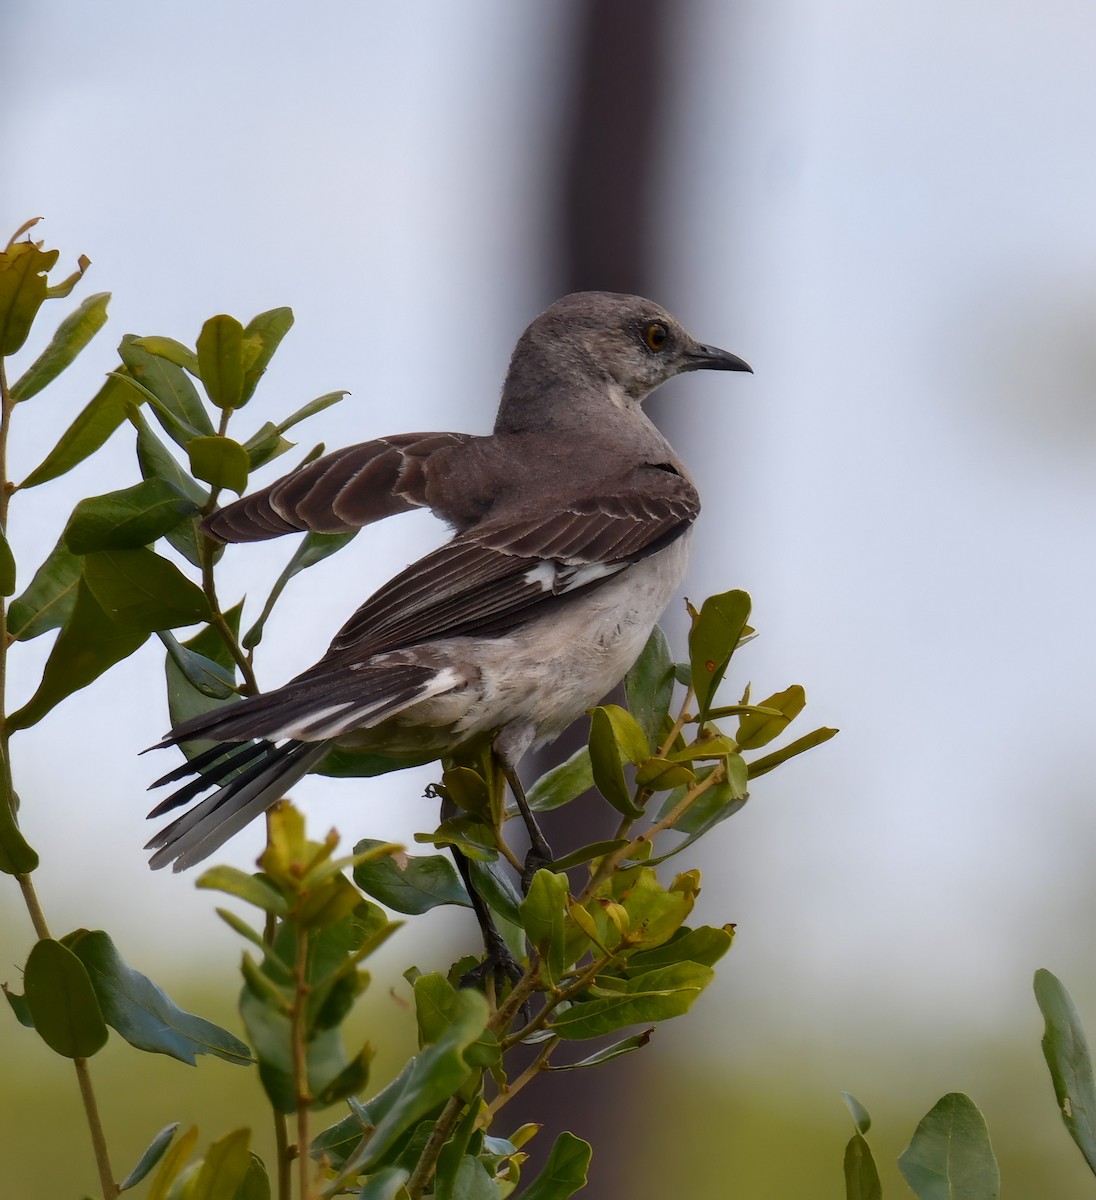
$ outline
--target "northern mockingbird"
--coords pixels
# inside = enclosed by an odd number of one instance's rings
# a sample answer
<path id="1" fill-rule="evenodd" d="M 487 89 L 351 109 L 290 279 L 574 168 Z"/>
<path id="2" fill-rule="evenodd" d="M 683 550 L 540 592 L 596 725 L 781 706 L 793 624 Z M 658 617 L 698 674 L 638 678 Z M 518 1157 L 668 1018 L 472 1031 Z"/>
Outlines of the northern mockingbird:
<path id="1" fill-rule="evenodd" d="M 701 505 L 683 462 L 640 408 L 648 393 L 676 374 L 699 369 L 751 371 L 746 362 L 727 351 L 698 343 L 662 308 L 640 297 L 601 292 L 566 295 L 537 317 L 521 337 L 511 358 L 493 434 L 418 433 L 379 438 L 328 455 L 207 517 L 204 532 L 225 543 L 259 540 L 297 531 L 344 532 L 416 507 L 428 507 L 454 529 L 452 540 L 409 566 L 363 603 L 315 665 L 281 687 L 182 722 L 160 745 L 210 738 L 219 744 L 157 782 L 196 777 L 152 811 L 153 818 L 212 792 L 150 839 L 151 866 L 183 869 L 205 858 L 280 798 L 336 745 L 422 759 L 488 739 L 538 845 L 515 766 L 529 748 L 551 740 L 610 691 L 631 667 L 684 576 L 690 530 Z"/>

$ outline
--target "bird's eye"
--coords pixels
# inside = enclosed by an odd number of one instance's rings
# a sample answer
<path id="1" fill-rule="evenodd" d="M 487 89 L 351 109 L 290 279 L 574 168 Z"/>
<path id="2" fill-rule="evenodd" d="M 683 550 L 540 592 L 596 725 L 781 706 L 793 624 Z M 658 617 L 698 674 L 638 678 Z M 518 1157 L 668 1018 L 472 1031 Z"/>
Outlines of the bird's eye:
<path id="1" fill-rule="evenodd" d="M 653 322 L 646 327 L 644 334 L 644 340 L 647 347 L 651 350 L 657 352 L 663 350 L 667 343 L 669 334 L 666 326 L 659 322 Z"/>

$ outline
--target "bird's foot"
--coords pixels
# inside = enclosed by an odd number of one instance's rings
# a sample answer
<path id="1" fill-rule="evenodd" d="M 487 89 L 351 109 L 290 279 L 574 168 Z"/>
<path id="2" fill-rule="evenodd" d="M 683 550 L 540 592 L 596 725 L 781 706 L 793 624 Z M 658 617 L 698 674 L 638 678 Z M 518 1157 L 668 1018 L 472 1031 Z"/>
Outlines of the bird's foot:
<path id="1" fill-rule="evenodd" d="M 494 979 L 496 991 L 501 991 L 508 984 L 512 987 L 526 974 L 519 962 L 514 958 L 502 937 L 494 931 L 490 934 L 485 931 L 485 943 L 486 953 L 482 961 L 463 975 L 459 981 L 459 987 L 483 990 L 488 979 Z"/>
<path id="2" fill-rule="evenodd" d="M 500 999 L 508 985 L 511 989 L 525 976 L 525 970 L 510 952 L 501 936 L 497 934 L 489 939 L 485 935 L 486 953 L 483 960 L 461 976 L 458 987 L 484 991 L 488 978 L 494 981 L 496 997 Z M 528 997 L 519 1011 L 523 1022 L 528 1023 L 532 1018 L 532 998 Z"/>
<path id="3" fill-rule="evenodd" d="M 530 848 L 525 858 L 521 879 L 522 894 L 527 896 L 534 876 L 541 869 L 552 865 L 555 857 L 548 843 L 541 837 L 538 842 Z"/>

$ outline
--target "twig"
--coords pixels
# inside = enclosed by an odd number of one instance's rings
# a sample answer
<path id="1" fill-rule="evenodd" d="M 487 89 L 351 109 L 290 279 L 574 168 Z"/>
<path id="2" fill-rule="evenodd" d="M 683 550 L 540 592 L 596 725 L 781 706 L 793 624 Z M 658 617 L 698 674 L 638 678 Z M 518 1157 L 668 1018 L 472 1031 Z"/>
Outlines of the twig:
<path id="1" fill-rule="evenodd" d="M 108 1149 L 86 1058 L 78 1057 L 73 1060 L 93 1147 L 104 1200 L 116 1200 L 118 1190 L 110 1164 Z M 0 782 L 3 792 L 0 802 L 8 805 L 15 819 L 15 795 L 9 756 L 9 733 L 6 722 L 6 691 L 8 639 L 5 632 L 7 624 L 6 600 L 0 596 L 0 673 Z M 4 359 L 0 355 L 0 527 L 7 538 L 9 504 L 13 489 L 8 477 L 8 439 L 12 412 L 14 405 L 8 384 Z M 41 940 L 51 937 L 48 924 L 30 874 L 18 874 L 17 878 L 35 934 Z"/>
<path id="2" fill-rule="evenodd" d="M 487 1115 L 490 1120 L 542 1070 L 549 1055 L 558 1045 L 561 1039 L 556 1036 L 547 1040 L 528 1067 L 511 1083 L 504 1086 L 487 1108 Z"/>
<path id="3" fill-rule="evenodd" d="M 414 1169 L 405 1186 L 410 1200 L 421 1200 L 426 1187 L 433 1176 L 441 1150 L 458 1123 L 464 1103 L 457 1095 L 450 1097 L 436 1123 L 429 1139 Z"/>
<path id="4" fill-rule="evenodd" d="M 94 1151 L 104 1200 L 115 1200 L 119 1193 L 110 1162 L 104 1133 L 91 1080 L 87 1058 L 78 1057 L 73 1059 Z"/>
<path id="5" fill-rule="evenodd" d="M 311 1168 L 309 1119 L 312 1100 L 308 1087 L 307 1056 L 304 1033 L 307 1002 L 310 989 L 307 980 L 308 932 L 306 927 L 298 925 L 296 932 L 296 961 L 294 967 L 294 1000 L 290 1015 L 294 1091 L 296 1099 L 298 1179 L 299 1200 L 309 1200 L 313 1196 L 310 1174 Z"/>

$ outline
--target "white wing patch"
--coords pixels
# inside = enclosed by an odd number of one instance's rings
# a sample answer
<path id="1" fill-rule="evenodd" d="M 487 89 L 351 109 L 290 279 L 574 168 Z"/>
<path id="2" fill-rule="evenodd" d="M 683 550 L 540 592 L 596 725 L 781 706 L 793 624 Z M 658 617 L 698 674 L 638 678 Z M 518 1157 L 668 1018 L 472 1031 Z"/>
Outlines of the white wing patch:
<path id="1" fill-rule="evenodd" d="M 524 574 L 523 579 L 529 585 L 556 595 L 562 595 L 585 587 L 597 581 L 614 575 L 628 566 L 628 562 L 598 563 L 571 565 L 551 560 L 543 560 Z"/>

